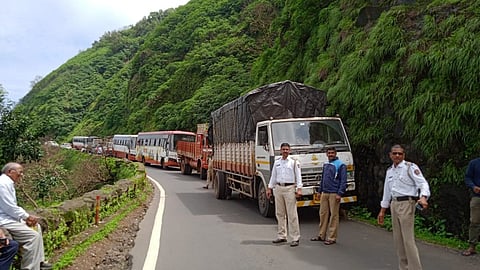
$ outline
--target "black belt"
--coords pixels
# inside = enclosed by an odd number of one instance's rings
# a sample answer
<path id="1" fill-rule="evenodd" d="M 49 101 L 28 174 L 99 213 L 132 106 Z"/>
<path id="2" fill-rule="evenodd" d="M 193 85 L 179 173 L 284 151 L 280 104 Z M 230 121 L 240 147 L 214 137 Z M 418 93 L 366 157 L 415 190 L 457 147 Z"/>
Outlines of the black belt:
<path id="1" fill-rule="evenodd" d="M 414 200 L 418 200 L 418 197 L 412 196 L 400 196 L 398 197 L 393 197 L 392 200 L 395 201 L 401 201 Z"/>
<path id="2" fill-rule="evenodd" d="M 288 186 L 296 184 L 294 183 L 277 183 L 278 185 L 283 186 Z"/>

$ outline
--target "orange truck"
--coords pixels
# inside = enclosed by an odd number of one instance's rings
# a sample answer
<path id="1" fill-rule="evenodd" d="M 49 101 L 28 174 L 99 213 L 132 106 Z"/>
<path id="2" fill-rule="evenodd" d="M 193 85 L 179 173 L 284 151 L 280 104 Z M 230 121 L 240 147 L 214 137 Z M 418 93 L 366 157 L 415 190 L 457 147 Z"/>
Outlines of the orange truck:
<path id="1" fill-rule="evenodd" d="M 182 174 L 186 175 L 190 175 L 194 169 L 196 171 L 199 173 L 201 179 L 207 179 L 208 160 L 212 153 L 212 149 L 208 139 L 208 124 L 197 124 L 197 130 L 195 139 L 196 140 L 192 142 L 188 141 L 178 141 L 177 146 L 177 156 L 179 161 L 180 167 Z"/>

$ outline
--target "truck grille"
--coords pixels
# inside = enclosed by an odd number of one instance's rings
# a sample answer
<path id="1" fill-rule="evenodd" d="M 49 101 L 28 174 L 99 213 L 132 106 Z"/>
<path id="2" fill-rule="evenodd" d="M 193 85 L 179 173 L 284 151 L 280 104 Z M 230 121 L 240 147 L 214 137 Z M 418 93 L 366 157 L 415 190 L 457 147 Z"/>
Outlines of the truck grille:
<path id="1" fill-rule="evenodd" d="M 321 178 L 321 174 L 319 173 L 306 173 L 302 174 L 302 180 L 303 186 L 318 186 Z"/>

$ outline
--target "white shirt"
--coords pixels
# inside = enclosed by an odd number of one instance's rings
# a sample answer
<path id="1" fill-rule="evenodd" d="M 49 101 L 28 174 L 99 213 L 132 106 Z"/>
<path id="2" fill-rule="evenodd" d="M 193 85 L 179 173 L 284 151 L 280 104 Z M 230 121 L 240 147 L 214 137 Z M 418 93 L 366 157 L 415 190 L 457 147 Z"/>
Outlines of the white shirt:
<path id="1" fill-rule="evenodd" d="M 381 203 L 381 208 L 389 208 L 392 197 L 409 196 L 415 197 L 419 196 L 418 189 L 420 189 L 420 196 L 426 196 L 427 198 L 430 196 L 430 192 L 428 183 L 422 174 L 419 168 L 416 164 L 409 162 L 403 161 L 396 166 L 393 165 L 387 170 L 385 179 L 383 196 Z"/>
<path id="2" fill-rule="evenodd" d="M 276 184 L 281 183 L 296 183 L 296 187 L 300 189 L 303 185 L 302 182 L 301 171 L 299 162 L 289 157 L 285 158 L 287 159 L 280 158 L 276 160 L 273 166 L 271 175 L 270 180 L 268 186 L 270 188 L 274 188 Z"/>
<path id="3" fill-rule="evenodd" d="M 8 224 L 9 223 L 18 222 L 22 219 L 25 219 L 29 217 L 29 215 L 23 208 L 18 206 L 17 203 L 16 194 L 13 180 L 5 174 L 0 175 L 0 225 Z"/>

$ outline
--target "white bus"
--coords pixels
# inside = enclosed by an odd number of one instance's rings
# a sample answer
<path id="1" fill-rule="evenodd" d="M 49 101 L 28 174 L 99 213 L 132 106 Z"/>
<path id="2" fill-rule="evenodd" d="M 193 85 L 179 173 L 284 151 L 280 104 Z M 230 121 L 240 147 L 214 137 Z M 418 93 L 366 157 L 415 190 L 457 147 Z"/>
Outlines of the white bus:
<path id="1" fill-rule="evenodd" d="M 152 132 L 142 132 L 138 133 L 137 142 L 137 155 L 136 160 L 148 165 L 153 164 L 162 166 L 162 168 L 175 167 L 179 167 L 179 164 L 176 150 L 177 142 L 181 140 L 186 141 L 195 141 L 195 133 L 183 131 L 156 131 Z"/>
<path id="2" fill-rule="evenodd" d="M 119 158 L 125 158 L 134 161 L 136 161 L 136 151 L 137 135 L 124 135 L 116 134 L 118 135 L 114 135 L 112 140 L 113 156 Z"/>
<path id="3" fill-rule="evenodd" d="M 72 148 L 77 149 L 75 150 L 80 150 L 83 152 L 95 153 L 95 151 L 97 147 L 102 145 L 102 139 L 96 136 L 74 136 L 72 139 Z"/>

